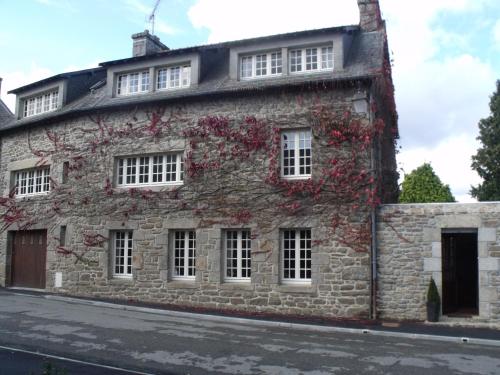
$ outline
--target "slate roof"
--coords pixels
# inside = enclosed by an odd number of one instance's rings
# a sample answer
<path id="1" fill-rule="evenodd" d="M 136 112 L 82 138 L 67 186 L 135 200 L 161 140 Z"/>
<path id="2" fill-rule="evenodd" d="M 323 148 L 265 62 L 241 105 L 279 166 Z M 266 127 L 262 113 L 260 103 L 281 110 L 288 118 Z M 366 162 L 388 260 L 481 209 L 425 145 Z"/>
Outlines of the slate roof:
<path id="1" fill-rule="evenodd" d="M 0 129 L 4 124 L 11 123 L 14 119 L 14 115 L 2 100 L 0 98 Z"/>
<path id="2" fill-rule="evenodd" d="M 103 79 L 93 84 L 94 88 L 76 100 L 55 111 L 32 117 L 14 120 L 0 125 L 0 132 L 18 127 L 30 125 L 40 122 L 44 123 L 72 115 L 77 115 L 94 111 L 163 101 L 179 100 L 203 96 L 232 94 L 241 92 L 282 88 L 286 87 L 337 82 L 372 78 L 379 74 L 384 64 L 385 42 L 383 31 L 361 32 L 358 26 L 349 26 L 314 30 L 263 37 L 231 42 L 164 51 L 151 55 L 117 60 L 101 63 L 102 68 L 113 65 L 129 63 L 196 51 L 200 52 L 201 68 L 200 81 L 198 85 L 189 88 L 170 91 L 159 91 L 151 93 L 121 97 L 110 97 L 106 91 L 106 84 Z M 323 73 L 300 75 L 293 75 L 256 80 L 238 81 L 229 79 L 229 68 L 228 47 L 272 40 L 276 40 L 328 33 L 334 31 L 352 33 L 353 38 L 349 53 L 345 60 L 343 70 Z M 207 58 L 210 51 L 212 57 L 208 69 L 204 68 L 203 60 Z M 60 79 L 71 73 L 66 73 L 45 79 L 44 81 Z M 40 83 L 39 82 L 11 91 L 16 92 Z M 214 60 L 214 50 L 216 56 Z"/>

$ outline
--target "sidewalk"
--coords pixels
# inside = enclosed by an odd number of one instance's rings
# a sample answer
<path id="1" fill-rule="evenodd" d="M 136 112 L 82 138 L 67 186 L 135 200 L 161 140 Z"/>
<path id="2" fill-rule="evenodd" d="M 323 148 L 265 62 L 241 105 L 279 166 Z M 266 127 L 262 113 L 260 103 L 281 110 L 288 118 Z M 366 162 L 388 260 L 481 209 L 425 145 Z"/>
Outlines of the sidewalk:
<path id="1" fill-rule="evenodd" d="M 87 298 L 54 294 L 30 290 L 11 288 L 0 288 L 0 292 L 25 294 L 42 297 L 47 299 L 116 309 L 149 313 L 169 316 L 199 318 L 217 322 L 230 321 L 245 325 L 275 327 L 286 327 L 303 330 L 321 332 L 341 332 L 418 339 L 500 346 L 500 328 L 472 327 L 459 325 L 464 321 L 452 322 L 448 321 L 444 323 L 412 322 L 405 321 L 401 322 L 373 320 L 353 320 L 329 318 L 316 318 L 297 316 L 287 316 L 263 313 L 259 314 L 241 312 L 179 306 L 129 301 L 94 298 Z"/>

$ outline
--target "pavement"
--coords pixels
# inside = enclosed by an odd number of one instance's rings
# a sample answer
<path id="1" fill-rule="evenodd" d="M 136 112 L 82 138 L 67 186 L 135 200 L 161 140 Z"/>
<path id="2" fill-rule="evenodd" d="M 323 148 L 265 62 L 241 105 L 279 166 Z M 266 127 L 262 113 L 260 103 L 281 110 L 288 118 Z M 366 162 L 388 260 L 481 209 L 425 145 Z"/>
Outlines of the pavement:
<path id="1" fill-rule="evenodd" d="M 395 323 L 362 321 L 309 320 L 297 317 L 284 318 L 275 316 L 237 317 L 206 312 L 200 313 L 159 309 L 146 304 L 130 303 L 112 303 L 108 301 L 75 298 L 7 289 L 0 289 L 0 374 L 28 374 L 25 370 L 2 372 L 5 367 L 39 361 L 46 357 L 55 363 L 79 367 L 67 374 L 119 374 L 123 373 L 158 374 L 306 374 L 311 375 L 372 373 L 377 374 L 473 374 L 500 375 L 500 331 L 494 329 L 463 327 L 452 327 L 414 322 Z"/>
<path id="2" fill-rule="evenodd" d="M 130 301 L 79 297 L 54 294 L 29 290 L 0 288 L 0 297 L 2 292 L 11 292 L 29 295 L 39 296 L 49 299 L 133 311 L 145 312 L 175 316 L 197 317 L 219 321 L 231 321 L 248 325 L 261 325 L 283 327 L 293 327 L 315 331 L 334 332 L 332 331 L 355 333 L 371 334 L 398 337 L 406 337 L 459 342 L 493 345 L 500 345 L 500 325 L 493 327 L 488 327 L 483 323 L 478 323 L 474 326 L 461 320 L 434 323 L 411 321 L 397 321 L 314 318 L 300 316 L 286 316 L 274 314 L 253 314 L 242 312 L 226 312 L 222 310 L 200 309 L 175 306 L 168 306 L 131 300 Z"/>

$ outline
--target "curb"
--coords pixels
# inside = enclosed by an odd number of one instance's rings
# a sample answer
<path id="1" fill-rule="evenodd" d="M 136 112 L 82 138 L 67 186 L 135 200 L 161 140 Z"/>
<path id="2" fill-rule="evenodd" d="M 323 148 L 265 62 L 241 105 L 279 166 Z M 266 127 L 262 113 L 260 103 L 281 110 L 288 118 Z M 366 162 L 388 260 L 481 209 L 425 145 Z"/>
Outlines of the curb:
<path id="1" fill-rule="evenodd" d="M 203 319 L 214 322 L 231 322 L 249 326 L 286 328 L 289 329 L 310 331 L 311 332 L 334 333 L 343 333 L 389 337 L 422 340 L 428 340 L 452 343 L 469 344 L 500 347 L 500 340 L 496 340 L 464 337 L 448 336 L 399 332 L 380 330 L 326 326 L 297 323 L 292 323 L 244 318 L 185 312 L 158 309 L 118 304 L 107 302 L 94 301 L 76 298 L 51 295 L 44 295 L 44 299 L 81 304 L 127 311 L 140 312 L 159 315 L 186 318 Z"/>

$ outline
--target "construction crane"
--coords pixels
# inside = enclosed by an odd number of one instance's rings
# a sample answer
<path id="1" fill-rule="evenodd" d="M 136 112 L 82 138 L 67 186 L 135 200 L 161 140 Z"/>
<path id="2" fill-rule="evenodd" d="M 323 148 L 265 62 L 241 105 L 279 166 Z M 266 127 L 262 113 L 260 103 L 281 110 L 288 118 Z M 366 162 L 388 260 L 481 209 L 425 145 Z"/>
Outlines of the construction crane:
<path id="1" fill-rule="evenodd" d="M 148 20 L 151 24 L 151 33 L 154 35 L 155 16 L 155 13 L 158 7 L 161 0 L 157 0 L 153 9 L 150 15 L 149 16 Z"/>

